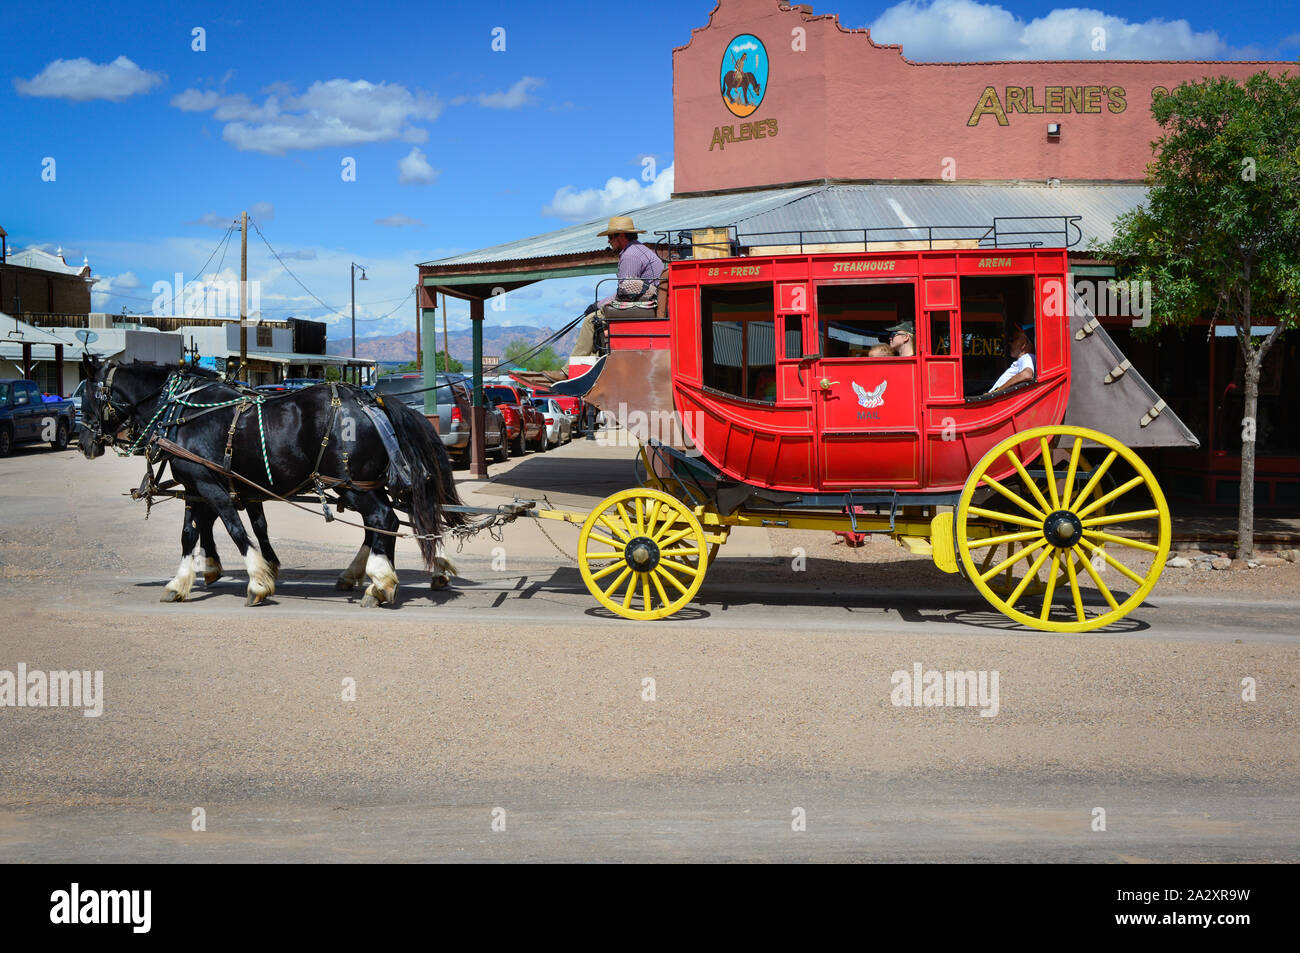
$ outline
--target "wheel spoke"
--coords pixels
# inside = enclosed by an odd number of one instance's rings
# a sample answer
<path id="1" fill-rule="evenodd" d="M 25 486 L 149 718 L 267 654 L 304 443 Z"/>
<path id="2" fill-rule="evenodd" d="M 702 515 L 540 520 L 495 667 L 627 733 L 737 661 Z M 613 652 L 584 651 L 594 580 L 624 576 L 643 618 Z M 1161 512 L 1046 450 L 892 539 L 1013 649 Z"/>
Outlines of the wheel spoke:
<path id="1" fill-rule="evenodd" d="M 1069 509 L 1081 448 L 1082 438 L 1076 437 L 1072 448 L 1071 455 L 1063 488 L 1061 507 L 1065 509 Z"/>
<path id="2" fill-rule="evenodd" d="M 660 549 L 660 557 L 694 557 L 698 558 L 701 554 L 701 550 L 698 546 L 688 548 L 666 549 Z"/>
<path id="3" fill-rule="evenodd" d="M 1093 538 L 1122 545 L 1149 552 L 1159 552 L 1159 546 L 1148 543 L 1118 536 L 1095 530 L 1084 530 L 1084 538 Z"/>
<path id="4" fill-rule="evenodd" d="M 1061 554 L 1059 550 L 1054 550 L 1052 556 L 1052 565 L 1049 571 L 1042 609 L 1040 613 L 1040 620 L 1046 621 L 1049 616 L 1055 591 L 1057 578 L 1060 571 Z"/>
<path id="5" fill-rule="evenodd" d="M 588 552 L 584 555 L 587 560 L 624 559 L 624 552 L 619 551 L 618 552 L 596 553 Z"/>
<path id="6" fill-rule="evenodd" d="M 1046 517 L 1046 513 L 1040 511 L 995 479 L 985 474 L 981 479 L 1010 501 L 1019 506 L 1032 516 L 1037 518 L 1040 522 Z"/>
<path id="7" fill-rule="evenodd" d="M 622 573 L 618 576 L 613 584 L 608 588 L 603 590 L 605 597 L 612 600 L 613 594 L 620 586 L 623 582 L 632 572 L 630 567 L 624 565 Z"/>
<path id="8" fill-rule="evenodd" d="M 1087 528 L 1095 526 L 1134 521 L 1153 518 L 1159 518 L 1160 514 L 1158 509 L 1144 510 L 1094 517 L 1082 521 L 1083 527 Z"/>
<path id="9" fill-rule="evenodd" d="M 591 574 L 591 579 L 594 581 L 599 580 L 608 576 L 622 568 L 628 568 L 625 564 L 621 565 L 616 562 L 598 571 Z"/>
<path id="10" fill-rule="evenodd" d="M 693 533 L 692 528 L 688 526 L 678 531 L 670 534 L 666 538 L 653 540 L 656 544 L 662 548 L 670 546 L 689 535 Z M 668 524 L 669 529 L 673 524 Z"/>
<path id="11" fill-rule="evenodd" d="M 591 539 L 601 542 L 614 548 L 617 553 L 621 553 L 625 547 L 620 543 L 603 535 L 593 530 L 589 535 Z"/>
<path id="12" fill-rule="evenodd" d="M 635 501 L 636 526 L 637 536 L 646 536 L 644 521 L 644 507 L 643 500 L 638 496 Z"/>
<path id="13" fill-rule="evenodd" d="M 970 514 L 989 519 L 1037 529 L 1041 532 L 1043 524 L 1042 518 L 1035 520 L 1013 514 L 1003 513 L 972 506 L 967 508 Z"/>
<path id="14" fill-rule="evenodd" d="M 623 526 L 626 531 L 626 535 L 629 539 L 635 535 L 635 528 L 622 502 L 619 502 L 615 504 L 623 524 Z"/>
<path id="15" fill-rule="evenodd" d="M 1061 509 L 1056 484 L 1054 470 L 1051 459 L 1051 451 L 1046 437 L 1040 437 L 1041 454 L 1045 469 L 1049 496 L 1053 510 Z"/>
<path id="16" fill-rule="evenodd" d="M 1138 475 L 1096 500 L 1077 512 L 1077 516 L 1081 519 L 1094 510 L 1104 505 L 1145 482 L 1142 476 Z"/>
<path id="17" fill-rule="evenodd" d="M 1111 565 L 1134 582 L 1140 586 L 1145 584 L 1146 580 L 1127 566 L 1115 559 L 1101 547 L 1096 546 L 1086 539 L 1081 539 L 1081 544 L 1089 548 L 1094 554 L 1100 553 L 1107 563 Z"/>
<path id="18" fill-rule="evenodd" d="M 652 582 L 662 601 L 664 606 L 668 606 L 672 601 L 668 596 L 659 578 L 661 574 L 656 570 L 647 574 Z"/>
<path id="19" fill-rule="evenodd" d="M 1009 568 L 1017 561 L 1036 552 L 1047 545 L 1047 541 L 1040 538 L 1039 542 L 1032 546 L 1023 548 L 981 576 L 981 581 L 987 583 L 988 580 L 1004 570 Z"/>
<path id="20" fill-rule="evenodd" d="M 647 612 L 651 611 L 651 589 L 649 579 L 649 573 L 646 573 L 641 576 L 643 602 L 644 610 Z"/>
<path id="21" fill-rule="evenodd" d="M 969 542 L 969 548 L 973 550 L 986 546 L 996 546 L 1004 543 L 1019 542 L 1038 537 L 1042 534 L 1042 529 L 1030 530 L 996 536 Z"/>
<path id="22" fill-rule="evenodd" d="M 1007 606 L 1014 606 L 1029 584 L 1034 579 L 1051 552 L 1050 548 L 1045 548 L 1033 563 L 1028 571 L 1006 600 Z"/>
<path id="23" fill-rule="evenodd" d="M 1008 450 L 1005 455 L 1012 463 L 1024 484 L 1028 487 L 1035 500 L 1042 509 L 1044 517 L 1050 510 L 1048 504 L 1042 495 L 1035 482 L 1029 475 L 1022 462 L 1013 450 Z"/>
<path id="24" fill-rule="evenodd" d="M 688 565 L 676 562 L 669 559 L 662 559 L 659 565 L 682 572 L 694 577 L 699 574 L 699 570 Z"/>
<path id="25" fill-rule="evenodd" d="M 630 534 L 627 533 L 613 521 L 608 518 L 603 512 L 598 518 L 598 521 L 602 523 L 616 536 L 624 541 L 631 539 Z"/>
<path id="26" fill-rule="evenodd" d="M 1078 622 L 1085 622 L 1085 614 L 1074 565 L 1075 554 L 1072 549 L 1068 554 L 1066 566 Z"/>
<path id="27" fill-rule="evenodd" d="M 1105 599 L 1106 599 L 1112 609 L 1119 610 L 1119 605 L 1109 588 L 1105 584 L 1090 560 L 1083 560 L 1084 567 Z"/>
<path id="28" fill-rule="evenodd" d="M 652 539 L 655 537 L 655 525 L 663 502 L 657 499 L 653 501 L 653 506 L 649 512 L 646 521 L 645 535 Z"/>
<path id="29" fill-rule="evenodd" d="M 634 573 L 628 585 L 623 598 L 622 605 L 625 610 L 630 609 L 632 599 L 637 589 L 637 577 Z"/>
<path id="30" fill-rule="evenodd" d="M 672 573 L 663 572 L 656 573 L 670 583 L 682 594 L 686 594 L 688 590 Z"/>
<path id="31" fill-rule="evenodd" d="M 1097 468 L 1078 495 L 1073 498 L 1071 504 L 1076 507 L 1082 503 L 1095 488 L 1118 455 L 1116 451 L 1112 450 Z"/>

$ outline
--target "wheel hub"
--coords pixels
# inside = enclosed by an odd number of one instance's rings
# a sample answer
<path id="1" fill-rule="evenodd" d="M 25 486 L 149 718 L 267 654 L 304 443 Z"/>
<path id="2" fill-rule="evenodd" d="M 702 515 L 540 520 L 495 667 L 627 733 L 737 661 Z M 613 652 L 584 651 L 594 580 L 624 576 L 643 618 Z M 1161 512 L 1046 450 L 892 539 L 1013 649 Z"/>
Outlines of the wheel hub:
<path id="1" fill-rule="evenodd" d="M 624 558 L 627 565 L 635 572 L 648 572 L 656 568 L 660 561 L 660 553 L 658 545 L 646 536 L 637 536 L 627 542 L 624 552 Z"/>
<path id="2" fill-rule="evenodd" d="M 1058 510 L 1049 514 L 1044 522 L 1043 531 L 1045 538 L 1050 545 L 1059 549 L 1068 549 L 1078 544 L 1082 536 L 1083 528 L 1081 521 L 1074 513 L 1066 510 Z"/>

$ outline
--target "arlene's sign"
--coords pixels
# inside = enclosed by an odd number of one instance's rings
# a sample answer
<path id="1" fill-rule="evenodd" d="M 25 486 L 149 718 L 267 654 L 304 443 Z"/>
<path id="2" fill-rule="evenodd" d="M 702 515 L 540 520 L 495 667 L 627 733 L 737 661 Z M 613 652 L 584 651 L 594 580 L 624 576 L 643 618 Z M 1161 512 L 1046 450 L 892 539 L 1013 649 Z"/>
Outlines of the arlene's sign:
<path id="1" fill-rule="evenodd" d="M 996 87 L 986 87 L 968 119 L 967 126 L 977 126 L 983 117 L 993 115 L 1000 126 L 1008 126 L 1010 113 L 1058 115 L 1072 113 L 1082 114 L 1123 113 L 1127 108 L 1127 90 L 1121 86 L 1044 86 L 1040 94 L 1034 87 L 1006 86 L 1000 98 Z M 1154 86 L 1151 91 L 1152 97 L 1169 92 L 1165 86 Z"/>
<path id="2" fill-rule="evenodd" d="M 762 41 L 752 34 L 741 34 L 734 38 L 724 50 L 719 75 L 719 89 L 723 104 L 732 115 L 741 118 L 748 117 L 759 108 L 767 91 L 769 78 L 769 59 Z M 732 125 L 714 127 L 710 149 L 723 148 L 728 144 L 777 136 L 777 119 L 766 119 Z"/>

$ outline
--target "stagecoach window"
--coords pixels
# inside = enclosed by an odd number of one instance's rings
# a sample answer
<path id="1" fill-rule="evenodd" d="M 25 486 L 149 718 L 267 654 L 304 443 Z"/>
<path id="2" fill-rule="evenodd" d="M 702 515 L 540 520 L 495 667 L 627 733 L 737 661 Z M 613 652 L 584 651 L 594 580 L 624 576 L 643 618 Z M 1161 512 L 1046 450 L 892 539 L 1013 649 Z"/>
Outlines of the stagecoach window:
<path id="1" fill-rule="evenodd" d="M 702 336 L 704 383 L 710 388 L 749 399 L 774 402 L 776 394 L 775 353 L 776 343 L 773 292 L 773 284 L 713 286 L 701 289 Z"/>
<path id="2" fill-rule="evenodd" d="M 802 357 L 804 353 L 802 324 L 803 320 L 802 315 L 787 315 L 785 319 L 785 355 L 786 359 Z"/>
<path id="3" fill-rule="evenodd" d="M 1029 325 L 1029 338 L 1035 341 L 1033 282 L 1032 276 L 1010 276 L 993 278 L 961 278 L 961 301 L 962 375 L 965 397 L 985 395 L 1011 362 L 1006 349 L 1007 334 L 1013 327 Z"/>
<path id="4" fill-rule="evenodd" d="M 902 321 L 915 319 L 915 294 L 913 285 L 898 283 L 879 283 L 875 284 L 855 284 L 821 285 L 816 289 L 822 354 L 827 358 L 868 357 L 872 348 L 888 347 L 890 340 L 889 328 Z"/>
<path id="5" fill-rule="evenodd" d="M 946 311 L 930 312 L 930 354 L 942 356 L 951 356 L 951 327 L 950 312 Z"/>

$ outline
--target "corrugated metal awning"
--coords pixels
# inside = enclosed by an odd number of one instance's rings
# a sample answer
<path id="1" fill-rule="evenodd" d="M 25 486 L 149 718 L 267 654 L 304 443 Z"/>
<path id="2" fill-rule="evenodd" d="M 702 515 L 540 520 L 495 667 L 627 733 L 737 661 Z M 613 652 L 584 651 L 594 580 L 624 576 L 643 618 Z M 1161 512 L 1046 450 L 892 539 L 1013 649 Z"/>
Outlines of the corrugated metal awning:
<path id="1" fill-rule="evenodd" d="M 1034 225 L 1032 218 L 1077 216 L 1082 235 L 1074 246 L 1076 252 L 1112 237 L 1114 219 L 1145 201 L 1146 187 L 1136 184 L 898 184 L 881 183 L 806 186 L 707 196 L 682 197 L 627 212 L 646 233 L 642 240 L 653 242 L 657 231 L 733 226 L 752 244 L 777 245 L 799 240 L 792 235 L 829 230 L 893 229 L 896 233 L 871 236 L 889 240 L 925 239 L 922 226 L 939 226 L 966 229 L 965 235 L 992 226 L 995 218 L 1031 220 L 1010 226 L 1023 233 L 1018 241 L 1058 247 L 1064 243 L 1060 223 Z M 603 218 L 547 233 L 421 264 L 436 274 L 496 274 L 528 264 L 539 271 L 556 270 L 607 252 L 607 240 L 597 235 L 607 223 Z M 608 270 L 614 270 L 614 257 L 609 253 Z M 957 236 L 935 233 L 935 240 Z M 769 236 L 761 241 L 753 239 L 763 232 Z"/>

